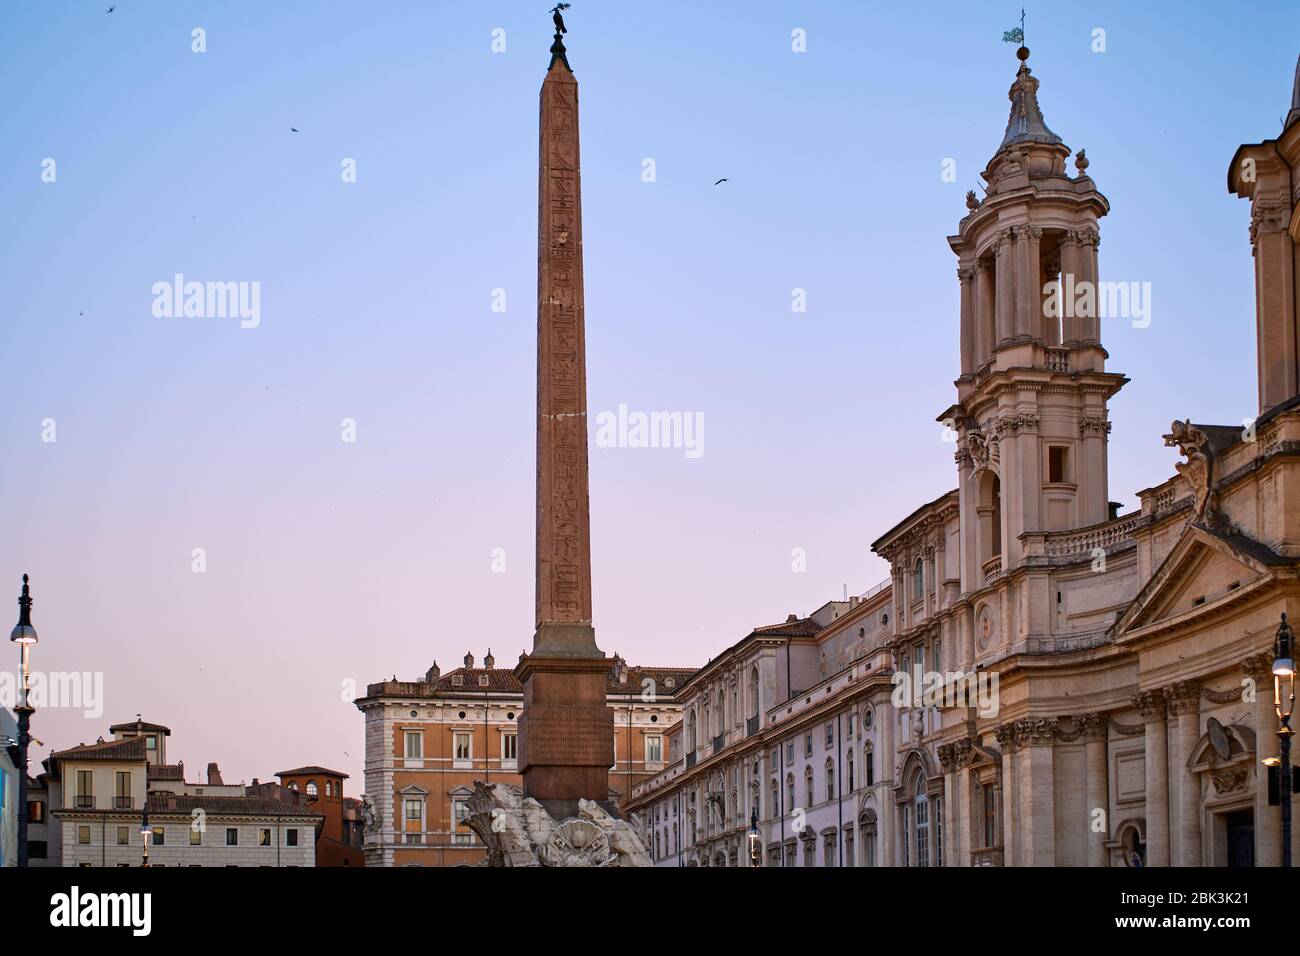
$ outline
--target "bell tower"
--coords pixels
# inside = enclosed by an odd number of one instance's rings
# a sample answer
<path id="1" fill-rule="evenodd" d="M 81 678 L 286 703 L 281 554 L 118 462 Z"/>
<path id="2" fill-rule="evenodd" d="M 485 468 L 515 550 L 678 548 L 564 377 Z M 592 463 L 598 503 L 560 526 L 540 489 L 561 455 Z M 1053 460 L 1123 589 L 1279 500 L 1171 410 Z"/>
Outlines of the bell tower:
<path id="1" fill-rule="evenodd" d="M 1038 102 L 1039 83 L 1028 66 L 1029 49 L 1017 50 L 1020 66 L 1009 91 L 1011 110 L 1003 141 L 981 175 L 988 187 L 982 200 L 967 193 L 968 213 L 948 241 L 957 258 L 960 287 L 960 376 L 956 379 L 957 402 L 939 418 L 957 433 L 962 547 L 962 591 L 976 590 L 1020 564 L 1022 533 L 1083 527 L 1108 520 L 1107 449 L 1107 402 L 1128 379 L 1105 369 L 1097 293 L 1098 221 L 1110 207 L 1087 173 L 1088 161 L 1082 149 L 1075 157 L 1076 176 L 1065 171 L 1071 149 L 1047 126 Z"/>

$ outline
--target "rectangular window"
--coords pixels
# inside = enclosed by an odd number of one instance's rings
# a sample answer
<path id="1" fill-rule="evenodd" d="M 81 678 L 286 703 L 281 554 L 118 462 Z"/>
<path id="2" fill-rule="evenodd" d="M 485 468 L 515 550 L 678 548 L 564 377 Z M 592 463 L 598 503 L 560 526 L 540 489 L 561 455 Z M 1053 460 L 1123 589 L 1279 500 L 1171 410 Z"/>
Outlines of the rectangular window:
<path id="1" fill-rule="evenodd" d="M 238 846 L 238 828 L 226 828 L 226 838 L 225 842 L 227 846 Z"/>
<path id="2" fill-rule="evenodd" d="M 793 765 L 795 757 L 794 747 L 794 743 L 792 740 L 787 742 L 786 747 L 786 761 L 787 765 Z"/>
<path id="3" fill-rule="evenodd" d="M 78 827 L 78 844 L 83 845 L 89 845 L 91 841 L 91 828 L 87 825 L 82 825 Z"/>
<path id="4" fill-rule="evenodd" d="M 997 843 L 997 836 L 996 823 L 997 819 L 996 796 L 996 791 L 993 784 L 986 784 L 981 787 L 982 794 L 983 824 L 983 846 L 987 848 L 995 847 Z"/>
<path id="5" fill-rule="evenodd" d="M 938 638 L 933 641 L 933 667 L 936 672 L 942 672 L 941 657 L 941 642 Z"/>
<path id="6" fill-rule="evenodd" d="M 116 771 L 115 776 L 115 796 L 114 805 L 115 809 L 128 809 L 132 808 L 131 793 L 131 773 L 127 771 Z"/>
<path id="7" fill-rule="evenodd" d="M 404 755 L 406 759 L 422 759 L 423 755 L 423 734 L 419 731 L 406 731 L 404 734 Z"/>
<path id="8" fill-rule="evenodd" d="M 517 762 L 517 734 L 513 733 L 507 733 L 502 735 L 502 761 Z"/>
<path id="9" fill-rule="evenodd" d="M 153 827 L 151 841 L 154 846 L 161 846 L 165 844 L 165 828 L 161 827 Z"/>
<path id="10" fill-rule="evenodd" d="M 829 723 L 825 725 L 825 746 L 829 748 L 833 746 L 834 742 L 834 723 Z"/>
<path id="11" fill-rule="evenodd" d="M 268 828 L 259 828 L 259 846 L 264 847 L 269 847 L 272 845 L 271 838 L 271 830 Z"/>
<path id="12" fill-rule="evenodd" d="M 1049 483 L 1063 483 L 1067 481 L 1068 446 L 1050 446 L 1048 450 L 1049 454 Z"/>
<path id="13" fill-rule="evenodd" d="M 805 757 L 811 757 L 813 753 L 813 735 L 810 733 L 805 736 Z"/>
<path id="14" fill-rule="evenodd" d="M 297 828 L 290 828 L 286 830 L 286 846 L 291 847 L 297 847 L 299 844 L 298 840 L 299 832 Z"/>
<path id="15" fill-rule="evenodd" d="M 203 831 L 192 825 L 189 829 L 189 844 L 192 846 L 202 846 L 202 832 Z"/>
<path id="16" fill-rule="evenodd" d="M 645 746 L 645 762 L 653 764 L 657 764 L 661 763 L 663 759 L 662 744 L 662 737 L 658 736 L 647 736 L 644 738 Z"/>
<path id="17" fill-rule="evenodd" d="M 865 755 L 865 784 L 868 788 L 874 785 L 874 756 L 873 751 L 868 750 Z"/>
<path id="18" fill-rule="evenodd" d="M 467 766 L 472 758 L 471 734 L 467 732 L 455 732 L 453 736 L 454 748 L 454 765 Z"/>
<path id="19" fill-rule="evenodd" d="M 117 826 L 117 845 L 129 845 L 129 827 L 125 826 Z"/>
<path id="20" fill-rule="evenodd" d="M 473 840 L 473 833 L 465 822 L 469 815 L 468 801 L 464 799 L 454 799 L 452 803 L 453 835 L 453 842 L 457 844 L 471 844 Z"/>
<path id="21" fill-rule="evenodd" d="M 28 818 L 29 824 L 41 823 L 45 822 L 44 801 L 37 800 L 28 802 Z"/>
<path id="22" fill-rule="evenodd" d="M 93 790 L 93 772 L 86 770 L 77 770 L 76 798 L 75 807 L 82 809 L 94 808 Z"/>
<path id="23" fill-rule="evenodd" d="M 405 813 L 405 819 L 409 821 L 420 821 L 422 817 L 422 801 L 418 798 L 413 798 L 409 797 L 404 799 Z"/>

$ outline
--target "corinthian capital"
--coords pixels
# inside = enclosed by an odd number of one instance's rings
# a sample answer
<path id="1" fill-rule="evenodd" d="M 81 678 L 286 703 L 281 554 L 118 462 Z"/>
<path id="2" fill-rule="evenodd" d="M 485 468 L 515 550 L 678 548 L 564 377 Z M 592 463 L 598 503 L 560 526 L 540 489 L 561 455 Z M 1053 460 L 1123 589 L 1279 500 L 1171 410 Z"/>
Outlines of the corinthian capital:
<path id="1" fill-rule="evenodd" d="M 1168 710 L 1171 715 L 1195 714 L 1199 712 L 1199 705 L 1201 694 L 1201 686 L 1199 682 L 1190 680 L 1176 683 L 1169 688 L 1167 692 Z"/>
<path id="2" fill-rule="evenodd" d="M 1145 720 L 1149 722 L 1165 720 L 1167 705 L 1167 698 L 1164 689 L 1143 691 L 1133 698 L 1133 704 L 1140 712 Z"/>

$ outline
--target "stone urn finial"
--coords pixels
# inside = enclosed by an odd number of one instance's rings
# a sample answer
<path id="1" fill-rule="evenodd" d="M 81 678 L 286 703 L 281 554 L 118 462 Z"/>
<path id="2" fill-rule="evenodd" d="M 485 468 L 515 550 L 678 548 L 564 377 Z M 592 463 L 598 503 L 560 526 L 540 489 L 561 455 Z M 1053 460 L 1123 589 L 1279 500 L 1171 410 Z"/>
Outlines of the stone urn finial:
<path id="1" fill-rule="evenodd" d="M 1089 161 L 1086 156 L 1086 152 L 1084 148 L 1080 148 L 1075 155 L 1075 165 L 1080 175 L 1084 175 L 1089 165 Z"/>
<path id="2" fill-rule="evenodd" d="M 980 203 L 974 190 L 969 190 L 966 194 L 965 201 L 966 207 L 970 210 L 975 210 L 979 208 Z"/>

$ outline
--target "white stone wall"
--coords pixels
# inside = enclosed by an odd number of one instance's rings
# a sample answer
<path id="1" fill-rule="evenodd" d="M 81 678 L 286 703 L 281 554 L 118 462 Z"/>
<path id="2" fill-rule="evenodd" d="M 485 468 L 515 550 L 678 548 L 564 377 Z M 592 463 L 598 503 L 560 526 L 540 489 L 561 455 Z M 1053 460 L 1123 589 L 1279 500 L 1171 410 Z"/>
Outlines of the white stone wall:
<path id="1" fill-rule="evenodd" d="M 209 814 L 201 846 L 189 845 L 189 819 L 151 819 L 152 826 L 165 828 L 165 844 L 150 846 L 150 865 L 177 866 L 280 866 L 315 867 L 315 826 L 312 818 L 280 819 L 277 850 L 277 824 L 274 819 L 254 822 L 226 820 Z M 143 852 L 138 816 L 89 821 L 65 820 L 61 823 L 64 866 L 141 866 Z M 226 831 L 229 826 L 239 831 L 237 846 L 226 846 Z M 271 846 L 258 846 L 259 831 L 264 828 L 271 829 Z M 90 844 L 78 843 L 80 826 L 90 826 Z M 286 833 L 290 828 L 298 831 L 298 847 L 287 846 Z M 122 846 L 118 841 L 118 826 L 127 826 L 128 843 Z"/>

